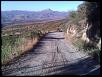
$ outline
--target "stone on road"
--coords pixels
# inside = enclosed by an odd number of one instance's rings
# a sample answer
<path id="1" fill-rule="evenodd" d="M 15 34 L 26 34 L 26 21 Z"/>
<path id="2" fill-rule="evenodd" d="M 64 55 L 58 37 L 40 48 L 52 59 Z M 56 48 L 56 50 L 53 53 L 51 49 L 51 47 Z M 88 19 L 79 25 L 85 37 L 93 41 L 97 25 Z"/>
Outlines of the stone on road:
<path id="1" fill-rule="evenodd" d="M 2 66 L 2 75 L 7 76 L 37 76 L 54 75 L 82 75 L 86 74 L 92 70 L 96 68 L 97 68 L 101 67 L 91 58 L 86 54 L 81 51 L 79 51 L 69 43 L 68 44 L 64 38 L 64 32 L 49 32 L 43 39 L 39 41 L 39 42 L 35 48 L 33 48 L 33 50 L 25 54 L 18 59 L 12 62 L 11 63 L 11 64 L 4 66 Z M 99 73 L 100 72 L 96 73 L 99 74 Z"/>

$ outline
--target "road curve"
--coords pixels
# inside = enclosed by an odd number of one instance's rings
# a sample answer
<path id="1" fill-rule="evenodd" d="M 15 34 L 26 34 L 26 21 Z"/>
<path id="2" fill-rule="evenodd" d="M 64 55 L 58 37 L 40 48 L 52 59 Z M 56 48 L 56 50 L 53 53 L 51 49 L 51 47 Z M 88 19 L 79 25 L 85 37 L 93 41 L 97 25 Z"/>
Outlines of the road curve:
<path id="1" fill-rule="evenodd" d="M 64 38 L 64 33 L 62 32 L 50 32 L 41 40 L 40 40 L 36 47 L 37 48 L 35 48 L 31 51 L 25 54 L 18 59 L 11 63 L 11 64 L 4 66 L 2 66 L 2 75 L 5 76 L 37 76 L 54 75 L 83 75 L 87 74 L 91 71 L 95 69 L 95 67 L 100 67 L 95 61 L 84 53 L 80 51 L 79 51 L 73 46 L 69 43 L 68 44 Z M 99 74 L 99 72 L 97 73 L 93 73 L 95 74 Z"/>

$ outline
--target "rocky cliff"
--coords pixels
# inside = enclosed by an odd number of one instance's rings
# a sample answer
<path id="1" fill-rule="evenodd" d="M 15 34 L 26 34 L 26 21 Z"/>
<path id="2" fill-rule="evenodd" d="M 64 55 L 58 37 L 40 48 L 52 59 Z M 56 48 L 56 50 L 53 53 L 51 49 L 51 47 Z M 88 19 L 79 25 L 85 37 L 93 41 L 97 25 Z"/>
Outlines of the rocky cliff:
<path id="1" fill-rule="evenodd" d="M 75 24 L 72 23 L 66 25 L 68 25 L 67 30 L 67 34 L 71 36 L 69 37 L 72 37 L 79 38 L 87 43 L 89 43 L 96 47 L 99 47 L 97 48 L 101 49 L 101 40 L 100 33 L 100 29 L 98 26 L 97 28 L 93 26 L 89 26 L 89 25 L 85 19 L 80 21 L 79 20 L 78 24 L 79 25 Z M 97 26 L 97 25 L 96 24 L 96 26 Z"/>
<path id="2" fill-rule="evenodd" d="M 70 34 L 71 37 L 79 38 L 86 42 L 87 43 L 88 43 L 93 46 L 95 47 L 99 47 L 97 48 L 101 49 L 101 43 L 100 28 L 100 4 L 98 2 L 94 2 L 90 3 L 91 2 L 86 2 L 85 5 L 86 8 L 87 6 L 86 11 L 86 15 L 87 13 L 86 17 L 83 18 L 82 16 L 81 20 L 77 20 L 79 19 L 77 16 L 79 14 L 80 14 L 79 12 L 74 19 L 73 17 L 73 21 L 76 17 L 77 18 L 76 21 L 78 23 L 71 22 L 72 20 L 70 20 L 67 24 L 67 34 Z M 82 13 L 84 11 L 85 13 L 85 10 L 82 10 Z M 80 18 L 80 15 L 79 16 Z"/>

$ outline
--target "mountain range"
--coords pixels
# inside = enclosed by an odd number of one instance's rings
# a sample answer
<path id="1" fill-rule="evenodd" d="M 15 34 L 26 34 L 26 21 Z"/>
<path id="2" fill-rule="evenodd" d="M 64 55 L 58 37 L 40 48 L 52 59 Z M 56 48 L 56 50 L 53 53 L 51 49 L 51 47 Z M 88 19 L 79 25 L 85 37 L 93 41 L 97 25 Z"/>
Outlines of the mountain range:
<path id="1" fill-rule="evenodd" d="M 1 18 L 2 24 L 7 24 L 12 23 L 10 24 L 16 23 L 14 24 L 25 22 L 31 22 L 36 21 L 43 20 L 47 21 L 45 20 L 49 21 L 47 20 L 55 20 L 66 19 L 64 18 L 68 17 L 68 12 L 64 12 L 54 11 L 50 9 L 44 9 L 46 10 L 38 11 L 25 11 L 19 10 L 5 11 L 1 11 Z"/>

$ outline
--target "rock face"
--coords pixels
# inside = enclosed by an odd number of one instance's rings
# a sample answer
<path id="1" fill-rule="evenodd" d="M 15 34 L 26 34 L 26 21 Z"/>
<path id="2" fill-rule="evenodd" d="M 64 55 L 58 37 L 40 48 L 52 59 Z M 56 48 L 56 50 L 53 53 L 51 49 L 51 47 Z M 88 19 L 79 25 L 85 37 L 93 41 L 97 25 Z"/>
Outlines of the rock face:
<path id="1" fill-rule="evenodd" d="M 101 37 L 100 36 L 100 27 L 97 23 L 96 21 L 96 23 L 89 25 L 86 33 L 88 38 L 91 40 L 89 41 L 95 42 L 97 44 L 99 41 Z"/>
<path id="2" fill-rule="evenodd" d="M 86 32 L 87 36 L 90 40 L 91 43 L 92 41 L 92 45 L 93 43 L 96 47 L 98 44 L 99 46 L 99 41 L 101 44 L 101 40 L 99 39 L 101 39 L 100 32 L 100 2 L 97 2 L 93 3 L 89 3 L 90 6 L 87 8 L 89 13 L 87 17 L 88 28 Z M 100 48 L 98 45 L 99 50 Z"/>
<path id="3" fill-rule="evenodd" d="M 101 37 L 97 45 L 97 46 L 101 51 Z"/>
<path id="4" fill-rule="evenodd" d="M 71 23 L 67 24 L 68 26 L 67 30 L 67 34 L 70 34 L 74 37 L 82 37 L 83 40 L 85 40 L 87 36 L 86 35 L 87 26 L 86 25 L 86 19 L 79 21 L 78 24 Z"/>
<path id="5" fill-rule="evenodd" d="M 100 50 L 101 48 L 101 43 L 100 30 L 99 26 L 98 25 L 97 26 L 98 22 L 93 25 L 88 24 L 86 20 L 87 19 L 85 19 L 80 21 L 79 21 L 77 26 L 77 24 L 69 23 L 68 26 L 67 30 L 67 34 L 70 34 L 72 38 L 73 37 L 77 37 L 75 38 L 79 37 L 84 41 L 87 43 L 92 43 L 94 46 L 99 48 Z"/>
<path id="6" fill-rule="evenodd" d="M 73 37 L 75 35 L 77 30 L 75 26 L 77 26 L 73 24 L 69 26 L 67 30 L 67 35 L 68 33 L 72 34 Z"/>
<path id="7" fill-rule="evenodd" d="M 87 42 L 88 43 L 90 41 L 88 37 L 87 36 L 86 32 L 88 28 L 88 24 L 87 24 L 83 31 L 81 39 Z"/>
<path id="8" fill-rule="evenodd" d="M 89 41 L 89 39 L 86 34 L 87 33 L 83 33 L 82 36 L 82 38 L 80 38 L 88 43 Z"/>

